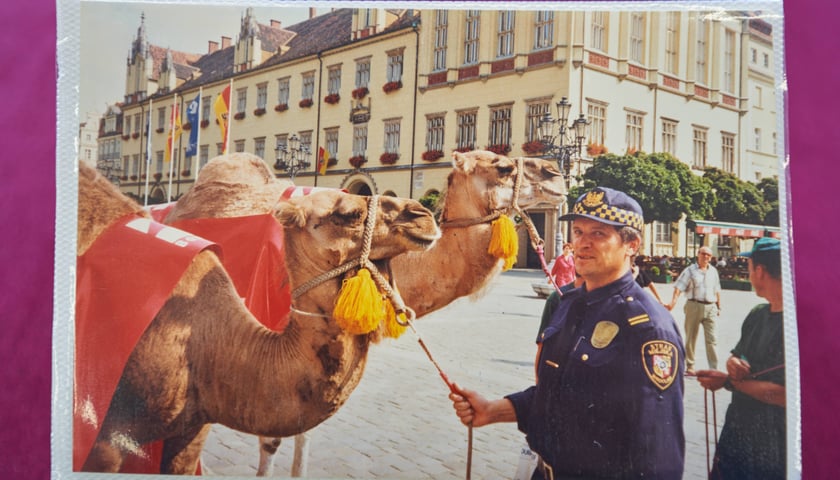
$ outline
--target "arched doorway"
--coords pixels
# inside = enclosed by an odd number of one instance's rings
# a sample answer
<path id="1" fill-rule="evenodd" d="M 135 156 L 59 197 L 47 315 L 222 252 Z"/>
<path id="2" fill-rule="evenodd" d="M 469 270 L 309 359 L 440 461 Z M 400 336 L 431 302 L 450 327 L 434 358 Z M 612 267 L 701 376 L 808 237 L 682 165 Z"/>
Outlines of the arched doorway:
<path id="1" fill-rule="evenodd" d="M 372 192 L 370 186 L 363 182 L 359 181 L 360 182 L 355 182 L 348 187 L 347 189 L 350 193 L 358 195 L 362 195 L 371 196 Z"/>

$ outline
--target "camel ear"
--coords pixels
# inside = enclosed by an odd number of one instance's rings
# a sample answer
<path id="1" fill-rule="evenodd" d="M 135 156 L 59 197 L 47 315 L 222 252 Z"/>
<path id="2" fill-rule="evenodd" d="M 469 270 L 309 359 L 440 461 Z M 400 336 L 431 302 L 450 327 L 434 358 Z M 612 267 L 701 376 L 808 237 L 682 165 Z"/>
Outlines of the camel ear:
<path id="1" fill-rule="evenodd" d="M 295 204 L 288 202 L 280 202 L 275 209 L 274 214 L 280 224 L 286 227 L 292 227 L 301 228 L 306 225 L 306 215 L 303 208 Z"/>
<path id="2" fill-rule="evenodd" d="M 471 155 L 467 155 L 464 153 L 454 151 L 452 155 L 452 160 L 453 166 L 467 174 L 472 172 L 476 163 L 475 159 Z"/>

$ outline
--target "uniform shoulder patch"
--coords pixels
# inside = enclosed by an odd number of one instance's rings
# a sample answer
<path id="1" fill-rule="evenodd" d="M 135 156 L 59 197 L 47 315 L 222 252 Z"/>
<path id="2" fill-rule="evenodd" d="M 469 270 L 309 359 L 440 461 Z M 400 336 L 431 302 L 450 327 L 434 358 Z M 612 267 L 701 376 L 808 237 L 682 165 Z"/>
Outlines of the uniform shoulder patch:
<path id="1" fill-rule="evenodd" d="M 643 343 L 641 353 L 645 373 L 655 386 L 661 390 L 667 389 L 673 382 L 678 373 L 679 357 L 679 351 L 673 343 L 662 340 L 656 340 Z"/>

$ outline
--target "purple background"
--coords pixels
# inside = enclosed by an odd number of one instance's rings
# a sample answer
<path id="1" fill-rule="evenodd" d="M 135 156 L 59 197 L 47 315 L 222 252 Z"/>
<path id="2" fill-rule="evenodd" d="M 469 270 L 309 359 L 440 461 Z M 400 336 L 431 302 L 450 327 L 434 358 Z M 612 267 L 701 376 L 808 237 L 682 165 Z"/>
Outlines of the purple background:
<path id="1" fill-rule="evenodd" d="M 5 114 L 0 117 L 0 139 L 6 160 L 0 161 L 0 204 L 2 215 L 0 323 L 4 328 L 0 337 L 0 406 L 0 478 L 45 479 L 50 475 L 50 366 L 53 277 L 53 248 L 55 205 L 55 101 L 56 73 L 55 58 L 56 24 L 54 0 L 35 0 L 28 2 L 0 2 L 0 57 L 0 86 Z M 790 0 L 785 9 L 785 41 L 789 95 L 789 138 L 791 193 L 793 197 L 794 259 L 801 362 L 803 455 L 803 478 L 834 478 L 840 417 L 829 399 L 839 397 L 834 362 L 838 348 L 839 316 L 826 299 L 836 298 L 839 283 L 836 241 L 836 219 L 838 164 L 833 157 L 840 148 L 837 113 L 840 108 L 840 62 L 836 61 L 840 43 L 836 22 L 839 9 L 829 0 Z"/>

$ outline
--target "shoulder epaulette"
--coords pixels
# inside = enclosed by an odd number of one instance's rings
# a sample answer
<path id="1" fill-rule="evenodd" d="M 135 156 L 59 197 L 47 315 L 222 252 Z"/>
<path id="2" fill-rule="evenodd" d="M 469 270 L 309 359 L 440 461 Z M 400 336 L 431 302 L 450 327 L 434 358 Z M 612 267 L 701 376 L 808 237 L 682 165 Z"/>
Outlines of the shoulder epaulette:
<path id="1" fill-rule="evenodd" d="M 647 310 L 642 303 L 637 301 L 631 296 L 624 297 L 625 310 L 627 317 L 627 322 L 630 326 L 634 326 L 651 321 L 647 311 Z"/>

